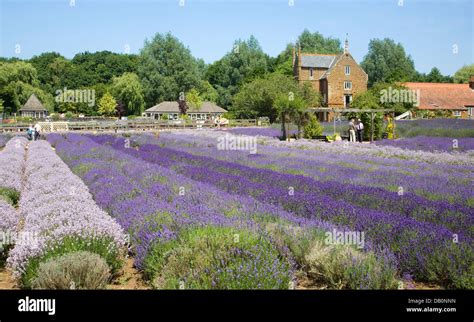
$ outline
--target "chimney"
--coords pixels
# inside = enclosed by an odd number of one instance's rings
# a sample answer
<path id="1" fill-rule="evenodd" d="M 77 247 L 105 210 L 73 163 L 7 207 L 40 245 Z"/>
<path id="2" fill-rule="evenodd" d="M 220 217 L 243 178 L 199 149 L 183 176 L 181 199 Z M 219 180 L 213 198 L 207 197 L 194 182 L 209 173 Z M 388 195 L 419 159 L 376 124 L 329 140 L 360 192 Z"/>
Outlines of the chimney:
<path id="1" fill-rule="evenodd" d="M 474 75 L 471 75 L 470 78 L 469 82 L 469 86 L 473 91 L 474 89 Z"/>
<path id="2" fill-rule="evenodd" d="M 348 34 L 346 34 L 346 37 L 344 49 L 344 53 L 347 54 L 349 51 L 349 46 L 348 37 L 347 39 Z"/>

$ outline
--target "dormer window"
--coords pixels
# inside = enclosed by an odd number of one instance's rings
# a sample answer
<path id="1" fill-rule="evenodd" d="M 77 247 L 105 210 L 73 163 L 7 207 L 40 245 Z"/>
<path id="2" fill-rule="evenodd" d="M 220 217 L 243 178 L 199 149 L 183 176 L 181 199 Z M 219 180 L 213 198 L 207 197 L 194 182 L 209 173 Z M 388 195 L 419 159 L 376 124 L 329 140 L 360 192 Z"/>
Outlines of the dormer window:
<path id="1" fill-rule="evenodd" d="M 348 75 L 346 76 L 350 75 L 350 66 L 345 66 L 345 75 Z"/>

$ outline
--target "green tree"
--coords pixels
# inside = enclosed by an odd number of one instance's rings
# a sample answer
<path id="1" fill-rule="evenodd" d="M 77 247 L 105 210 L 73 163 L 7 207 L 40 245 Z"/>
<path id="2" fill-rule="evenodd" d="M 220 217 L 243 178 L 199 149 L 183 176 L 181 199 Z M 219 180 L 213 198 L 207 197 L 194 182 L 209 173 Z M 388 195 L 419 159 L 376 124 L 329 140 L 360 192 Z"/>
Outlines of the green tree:
<path id="1" fill-rule="evenodd" d="M 405 101 L 403 92 L 409 89 L 404 86 L 396 83 L 375 83 L 370 89 L 355 96 L 352 105 L 354 108 L 367 109 L 393 109 L 396 115 L 398 115 L 415 108 L 415 101 Z M 365 126 L 364 135 L 364 139 L 370 139 L 371 130 L 371 113 L 349 113 L 347 118 L 360 118 Z M 374 113 L 374 138 L 376 139 L 381 138 L 383 129 L 383 113 Z"/>
<path id="2" fill-rule="evenodd" d="M 249 82 L 254 79 L 261 77 L 266 74 L 269 69 L 269 57 L 264 53 L 255 37 L 251 36 L 247 41 L 238 40 L 234 42 L 232 50 L 219 60 L 209 66 L 206 73 L 206 78 L 217 91 L 219 96 L 217 103 L 226 108 L 230 106 L 233 97 L 240 89 L 244 84 Z"/>
<path id="3" fill-rule="evenodd" d="M 73 68 L 70 69 L 64 80 L 65 86 L 75 89 L 77 88 L 88 87 L 98 83 L 107 83 L 111 82 L 113 77 L 120 76 L 127 72 L 136 72 L 138 63 L 138 57 L 135 55 L 113 53 L 109 51 L 98 51 L 100 52 L 91 53 L 87 52 L 76 54 L 71 61 Z"/>
<path id="4" fill-rule="evenodd" d="M 310 139 L 316 136 L 319 136 L 323 134 L 323 128 L 314 114 L 309 114 L 309 120 L 307 124 L 305 125 L 304 130 L 304 137 L 308 139 Z"/>
<path id="5" fill-rule="evenodd" d="M 218 94 L 217 90 L 207 81 L 203 80 L 200 83 L 198 90 L 200 94 L 200 96 L 203 101 L 207 101 L 217 103 L 218 99 Z"/>
<path id="6" fill-rule="evenodd" d="M 169 33 L 164 34 L 157 33 L 151 41 L 145 41 L 145 45 L 140 52 L 140 60 L 138 72 L 143 88 L 146 103 L 149 107 L 164 100 L 174 101 L 178 98 L 181 92 L 185 92 L 198 85 L 200 81 L 198 64 L 195 58 L 191 54 L 190 50 L 183 45 L 180 41 Z"/>
<path id="7" fill-rule="evenodd" d="M 190 107 L 195 107 L 193 108 L 199 109 L 200 108 L 202 104 L 202 100 L 199 92 L 194 88 L 191 89 L 191 90 L 186 93 L 186 101 Z"/>
<path id="8" fill-rule="evenodd" d="M 272 73 L 262 78 L 258 78 L 244 85 L 240 91 L 234 96 L 232 105 L 230 110 L 237 118 L 244 118 L 269 117 L 270 121 L 274 122 L 280 114 L 277 110 L 274 104 L 275 99 L 281 94 L 288 95 L 291 93 L 295 93 L 299 90 L 297 84 L 291 77 L 277 73 Z"/>
<path id="9" fill-rule="evenodd" d="M 434 67 L 429 71 L 431 72 L 426 75 L 424 75 L 424 82 L 439 83 L 451 83 L 453 82 L 453 78 L 449 76 L 446 76 L 442 75 L 442 74 L 438 68 Z"/>
<path id="10" fill-rule="evenodd" d="M 108 92 L 106 92 L 100 99 L 98 102 L 98 113 L 101 115 L 108 116 L 112 116 L 115 114 L 116 110 L 117 103 L 114 97 Z"/>
<path id="11" fill-rule="evenodd" d="M 48 53 L 43 53 L 37 56 L 32 57 L 29 61 L 35 68 L 38 74 L 38 79 L 41 84 L 42 89 L 52 94 L 54 93 L 54 91 L 62 87 L 62 81 L 64 77 L 67 73 L 68 68 L 71 63 L 58 53 L 54 52 L 46 52 Z"/>
<path id="12" fill-rule="evenodd" d="M 465 65 L 455 72 L 454 77 L 454 82 L 457 83 L 468 83 L 470 78 L 470 76 L 474 75 L 474 64 L 470 64 L 472 65 Z"/>
<path id="13" fill-rule="evenodd" d="M 244 85 L 240 91 L 234 96 L 232 105 L 230 110 L 235 117 L 244 118 L 269 117 L 271 122 L 275 122 L 280 114 L 275 107 L 274 102 L 277 97 L 282 94 L 287 95 L 292 95 L 303 99 L 307 107 L 312 106 L 320 106 L 322 99 L 321 95 L 312 88 L 309 84 L 303 85 L 299 85 L 292 77 L 275 72 L 260 78 L 258 78 Z"/>
<path id="14" fill-rule="evenodd" d="M 123 103 L 126 109 L 127 115 L 141 115 L 144 109 L 144 99 L 143 92 L 141 84 L 137 75 L 133 73 L 125 73 L 121 76 L 112 78 L 111 93 L 118 101 Z"/>
<path id="15" fill-rule="evenodd" d="M 305 110 L 306 104 L 303 98 L 291 92 L 288 94 L 280 94 L 276 97 L 274 101 L 274 105 L 280 117 L 282 134 L 282 139 L 286 139 L 288 136 L 288 131 L 286 127 L 290 120 L 301 117 Z M 298 129 L 298 133 L 301 133 L 301 122 L 297 121 Z"/>
<path id="16" fill-rule="evenodd" d="M 5 113 L 9 114 L 18 112 L 19 109 L 27 100 L 34 92 L 46 108 L 50 111 L 52 111 L 54 104 L 53 96 L 39 87 L 40 84 L 37 77 L 37 71 L 31 64 L 21 61 L 14 61 L 10 62 L 0 62 L 0 97 L 4 102 Z"/>
<path id="17" fill-rule="evenodd" d="M 378 82 L 410 81 L 416 74 L 413 61 L 411 57 L 405 53 L 403 46 L 399 43 L 397 44 L 391 39 L 386 38 L 382 40 L 376 39 L 371 40 L 369 44 L 369 48 L 368 52 L 361 63 L 361 66 L 368 75 L 369 77 L 369 87 Z"/>
<path id="18" fill-rule="evenodd" d="M 298 38 L 297 42 L 300 47 L 301 45 L 301 51 L 304 53 L 332 54 L 342 53 L 342 49 L 340 40 L 330 37 L 325 37 L 318 32 L 311 33 L 309 30 L 305 29 L 302 33 Z"/>
<path id="19" fill-rule="evenodd" d="M 309 30 L 305 29 L 298 37 L 296 44 L 287 44 L 286 48 L 273 61 L 272 66 L 272 70 L 289 76 L 293 76 L 293 49 L 297 50 L 300 45 L 302 53 L 334 54 L 342 53 L 341 40 L 330 37 L 325 37 L 318 32 L 311 33 Z"/>

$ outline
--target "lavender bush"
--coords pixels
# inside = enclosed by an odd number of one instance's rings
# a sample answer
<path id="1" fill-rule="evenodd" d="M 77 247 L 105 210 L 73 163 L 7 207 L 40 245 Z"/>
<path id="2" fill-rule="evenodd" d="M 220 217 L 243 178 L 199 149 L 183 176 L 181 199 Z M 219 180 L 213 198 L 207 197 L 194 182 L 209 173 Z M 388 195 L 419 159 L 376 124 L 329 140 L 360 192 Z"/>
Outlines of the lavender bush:
<path id="1" fill-rule="evenodd" d="M 302 176 L 283 175 L 267 170 L 258 170 L 228 162 L 217 161 L 213 158 L 193 155 L 161 146 L 143 145 L 139 150 L 133 149 L 122 150 L 139 158 L 168 167 L 196 180 L 212 184 L 223 190 L 241 195 L 250 195 L 259 200 L 263 200 L 282 205 L 288 211 L 311 218 L 316 217 L 366 231 L 374 243 L 391 247 L 398 256 L 402 269 L 414 273 L 419 278 L 445 283 L 459 287 L 472 287 L 469 277 L 473 271 L 470 265 L 473 254 L 471 245 L 472 241 L 473 213 L 471 208 L 460 205 L 453 205 L 423 199 L 409 194 L 399 195 L 394 192 L 385 192 L 379 189 L 364 189 L 370 193 L 366 193 L 355 186 L 349 189 L 333 184 L 328 186 L 323 182 L 313 182 Z M 119 150 L 124 145 L 115 143 L 113 138 L 102 137 L 95 140 L 110 144 Z M 288 198 L 288 186 L 298 187 L 294 198 Z M 459 245 L 453 242 L 453 236 L 461 237 Z M 468 258 L 462 257 L 464 252 Z"/>
<path id="2" fill-rule="evenodd" d="M 22 187 L 22 173 L 24 165 L 24 160 L 26 151 L 25 149 L 27 142 L 28 142 L 26 138 L 19 137 L 15 137 L 8 141 L 3 149 L 0 153 L 0 188 L 4 188 L 13 189 L 17 191 L 20 191 Z"/>
<path id="3" fill-rule="evenodd" d="M 434 119 L 404 120 L 396 121 L 396 132 L 402 137 L 431 136 L 460 138 L 463 137 L 474 137 L 474 120 L 470 119 L 443 119 L 438 118 Z"/>
<path id="4" fill-rule="evenodd" d="M 438 137 L 416 136 L 418 137 L 395 140 L 384 140 L 376 142 L 377 145 L 397 147 L 404 149 L 413 150 L 417 150 L 433 152 L 463 152 L 470 153 L 474 154 L 474 138 L 461 138 L 459 139 L 443 137 Z"/>
<path id="5" fill-rule="evenodd" d="M 30 142 L 24 175 L 26 179 L 19 203 L 20 214 L 24 218 L 23 233 L 28 233 L 36 237 L 32 239 L 23 239 L 16 243 L 7 261 L 16 278 L 20 278 L 22 286 L 29 287 L 31 282 L 36 276 L 39 264 L 47 259 L 80 250 L 85 250 L 97 253 L 104 257 L 113 270 L 117 271 L 120 266 L 126 247 L 126 237 L 120 226 L 109 216 L 96 205 L 84 183 L 76 176 L 70 170 L 55 153 L 46 141 Z"/>
<path id="6" fill-rule="evenodd" d="M 220 131 L 237 135 L 258 136 L 262 136 L 266 137 L 277 138 L 282 136 L 282 132 L 281 129 L 274 128 L 270 127 L 234 127 L 227 129 L 221 129 Z M 289 135 L 293 135 L 297 134 L 297 130 L 290 130 Z"/>
<path id="7" fill-rule="evenodd" d="M 54 144 L 59 154 L 89 186 L 98 204 L 109 212 L 131 235 L 131 240 L 136 252 L 136 263 L 139 268 L 152 272 L 150 278 L 159 273 L 154 269 L 156 261 L 154 255 L 162 245 L 173 242 L 183 237 L 183 232 L 205 226 L 214 227 L 231 227 L 239 230 L 263 232 L 273 230 L 268 238 L 276 244 L 280 254 L 279 262 L 283 263 L 295 253 L 299 252 L 306 240 L 303 235 L 307 232 L 315 232 L 307 235 L 324 239 L 324 231 L 332 230 L 335 226 L 315 218 L 307 218 L 299 217 L 285 211 L 279 206 L 257 201 L 250 196 L 230 194 L 209 184 L 197 182 L 179 174 L 172 170 L 146 161 L 142 158 L 130 155 L 128 150 L 134 150 L 122 142 L 117 141 L 113 149 L 107 146 L 109 138 L 101 136 L 90 138 L 78 135 L 68 135 L 67 139 L 58 135 L 52 135 L 47 138 Z M 393 280 L 393 262 L 388 259 L 376 263 L 380 266 L 385 265 Z M 279 229 L 277 233 L 273 233 L 275 227 L 298 227 L 299 234 L 287 234 L 285 229 Z M 381 282 L 380 288 L 389 287 L 393 283 Z M 285 269 L 277 275 L 293 275 Z M 372 249 L 368 242 L 366 252 Z M 373 280 L 378 277 L 373 274 L 369 274 Z M 253 285 L 260 285 L 257 279 Z M 184 194 L 179 194 L 182 187 Z M 304 258 L 304 254 L 296 257 Z"/>
<path id="8" fill-rule="evenodd" d="M 10 138 L 9 136 L 4 135 L 0 134 L 0 149 L 3 148 Z"/>
<path id="9" fill-rule="evenodd" d="M 0 198 L 0 259 L 6 256 L 7 250 L 13 243 L 12 237 L 17 230 L 18 223 L 20 218 L 15 209 L 8 203 Z"/>

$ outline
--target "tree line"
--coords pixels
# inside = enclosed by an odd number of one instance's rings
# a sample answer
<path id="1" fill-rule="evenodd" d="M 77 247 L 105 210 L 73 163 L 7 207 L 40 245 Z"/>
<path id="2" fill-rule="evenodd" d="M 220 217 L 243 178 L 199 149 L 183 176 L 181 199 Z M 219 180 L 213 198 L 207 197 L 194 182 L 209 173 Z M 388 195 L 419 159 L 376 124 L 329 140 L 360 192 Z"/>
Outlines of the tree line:
<path id="1" fill-rule="evenodd" d="M 268 117 L 273 121 L 293 115 L 292 120 L 304 120 L 300 106 L 319 106 L 322 101 L 321 96 L 310 87 L 297 84 L 293 79 L 292 52 L 294 44 L 289 44 L 277 57 L 271 57 L 263 51 L 257 39 L 252 36 L 246 40 L 237 40 L 222 58 L 210 64 L 194 57 L 186 46 L 170 33 L 164 34 L 157 33 L 152 39 L 146 40 L 138 55 L 113 53 L 108 51 L 78 53 L 70 60 L 55 52 L 44 53 L 27 60 L 0 58 L 0 107 L 6 115 L 16 113 L 33 92 L 51 112 L 93 115 L 141 115 L 144 109 L 163 101 L 175 101 L 185 97 L 186 104 L 198 106 L 204 101 L 212 101 L 228 110 L 230 117 L 243 118 Z M 474 65 L 464 66 L 452 76 L 442 75 L 435 66 L 427 75 L 416 71 L 413 60 L 405 51 L 402 45 L 390 39 L 372 39 L 361 65 L 369 76 L 369 91 L 354 98 L 354 104 L 378 105 L 378 91 L 388 84 L 407 81 L 442 82 L 467 82 L 469 75 L 474 74 Z M 304 30 L 298 37 L 297 42 L 303 52 L 333 54 L 342 53 L 341 40 Z M 82 89 L 95 90 L 96 104 L 71 100 L 56 100 L 58 91 L 77 90 Z M 396 108 L 399 112 L 405 111 L 407 107 L 400 103 Z"/>

